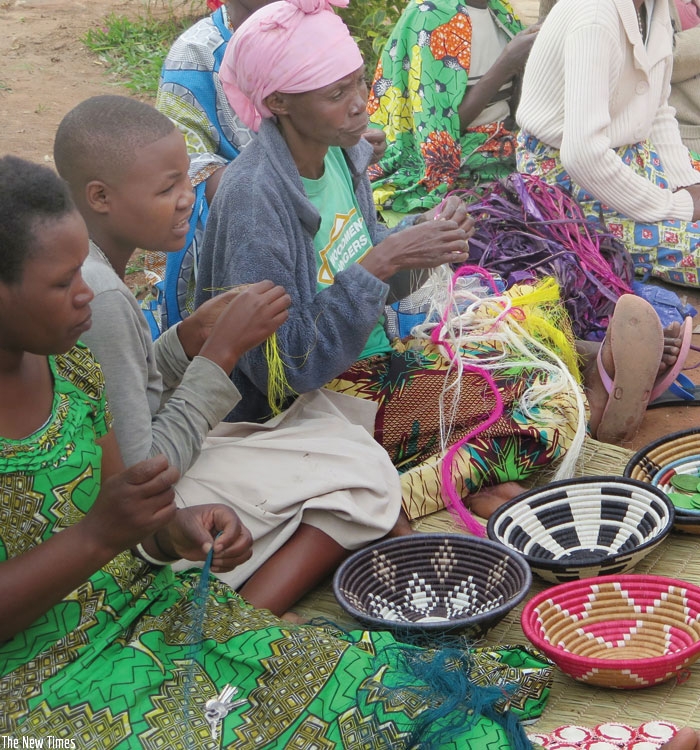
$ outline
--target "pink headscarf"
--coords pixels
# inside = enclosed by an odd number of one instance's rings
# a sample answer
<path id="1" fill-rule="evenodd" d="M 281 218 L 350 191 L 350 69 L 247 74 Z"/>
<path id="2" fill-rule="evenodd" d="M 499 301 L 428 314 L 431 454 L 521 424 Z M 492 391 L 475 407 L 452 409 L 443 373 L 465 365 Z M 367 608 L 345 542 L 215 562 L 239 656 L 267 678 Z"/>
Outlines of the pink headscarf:
<path id="1" fill-rule="evenodd" d="M 358 69 L 364 63 L 360 51 L 341 18 L 332 10 L 332 6 L 345 7 L 349 0 L 280 0 L 262 7 L 253 14 L 236 30 L 228 44 L 219 73 L 227 99 L 238 116 L 246 126 L 257 131 L 262 118 L 273 117 L 264 103 L 264 99 L 276 91 L 283 93 L 305 93 L 333 83 Z"/>

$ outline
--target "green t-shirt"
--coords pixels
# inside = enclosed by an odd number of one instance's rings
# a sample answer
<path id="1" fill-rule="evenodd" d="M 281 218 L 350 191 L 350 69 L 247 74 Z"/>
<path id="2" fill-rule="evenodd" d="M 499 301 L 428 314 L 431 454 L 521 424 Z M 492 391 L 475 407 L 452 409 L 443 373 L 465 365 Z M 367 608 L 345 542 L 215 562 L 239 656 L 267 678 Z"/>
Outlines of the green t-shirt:
<path id="1" fill-rule="evenodd" d="M 313 240 L 317 256 L 317 288 L 321 290 L 334 282 L 335 275 L 363 258 L 372 247 L 372 242 L 353 190 L 352 179 L 340 147 L 330 147 L 325 158 L 323 176 L 316 180 L 301 177 L 306 193 L 321 215 L 321 225 Z M 384 328 L 384 317 L 382 316 L 370 334 L 359 358 L 389 353 L 392 349 Z"/>

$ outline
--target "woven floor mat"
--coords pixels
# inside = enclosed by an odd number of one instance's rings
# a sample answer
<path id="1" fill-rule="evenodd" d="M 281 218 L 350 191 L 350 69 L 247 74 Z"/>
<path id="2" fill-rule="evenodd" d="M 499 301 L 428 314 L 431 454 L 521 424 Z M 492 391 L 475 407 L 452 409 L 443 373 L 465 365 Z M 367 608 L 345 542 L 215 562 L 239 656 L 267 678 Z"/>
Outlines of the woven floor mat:
<path id="1" fill-rule="evenodd" d="M 576 682 L 555 668 L 555 678 L 549 701 L 541 719 L 530 728 L 534 732 L 547 733 L 563 725 L 581 725 L 590 727 L 607 722 L 618 722 L 635 726 L 651 720 L 664 720 L 680 726 L 690 725 L 700 728 L 700 661 L 691 670 L 690 678 L 681 684 L 671 681 L 659 686 L 627 691 L 598 688 Z M 688 535 L 674 532 L 655 550 L 640 562 L 632 572 L 655 574 L 679 578 L 700 585 L 700 536 Z M 587 439 L 577 470 L 577 476 L 606 475 L 620 475 L 633 452 Z M 360 625 L 345 614 L 336 602 L 330 583 L 309 594 L 294 610 L 304 616 L 325 618 L 349 630 Z M 489 632 L 481 645 L 528 644 L 520 626 L 520 614 L 524 603 L 517 607 Z M 421 532 L 459 531 L 448 511 L 441 511 L 414 522 L 414 528 Z M 531 594 L 538 593 L 550 585 L 534 576 Z M 539 474 L 531 485 L 547 484 L 552 475 Z"/>

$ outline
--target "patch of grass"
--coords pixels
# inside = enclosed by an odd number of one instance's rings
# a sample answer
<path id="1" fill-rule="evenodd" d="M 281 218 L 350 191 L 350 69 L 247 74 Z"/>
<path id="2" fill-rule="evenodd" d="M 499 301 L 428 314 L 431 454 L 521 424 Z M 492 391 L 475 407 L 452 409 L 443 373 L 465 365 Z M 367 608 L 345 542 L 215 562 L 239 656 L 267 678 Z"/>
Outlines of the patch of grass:
<path id="1" fill-rule="evenodd" d="M 129 90 L 136 94 L 154 96 L 157 91 L 159 77 L 163 61 L 173 41 L 187 28 L 205 14 L 194 14 L 191 10 L 183 15 L 176 15 L 172 10 L 161 17 L 148 11 L 134 19 L 112 13 L 107 16 L 102 27 L 89 30 L 82 41 L 92 51 L 99 56 L 113 74 L 122 81 Z"/>
<path id="2" fill-rule="evenodd" d="M 125 272 L 126 275 L 131 275 L 144 272 L 145 260 L 146 254 L 144 250 L 137 249 L 132 255 L 126 267 Z"/>
<path id="3" fill-rule="evenodd" d="M 155 96 L 162 63 L 172 43 L 181 32 L 208 13 L 204 0 L 180 0 L 181 8 L 175 8 L 167 3 L 179 0 L 161 0 L 164 7 L 158 12 L 153 12 L 150 7 L 142 14 L 134 18 L 113 14 L 107 16 L 101 28 L 89 30 L 82 41 L 92 51 L 100 57 L 110 71 L 131 91 L 140 95 Z M 337 9 L 359 45 L 365 60 L 368 78 L 372 79 L 379 55 L 404 6 L 404 0 L 356 0 L 348 6 Z"/>
<path id="4" fill-rule="evenodd" d="M 359 46 L 364 58 L 368 79 L 372 81 L 379 56 L 385 44 L 405 5 L 405 0 L 356 0 L 346 7 L 338 9 L 339 14 L 343 19 Z"/>

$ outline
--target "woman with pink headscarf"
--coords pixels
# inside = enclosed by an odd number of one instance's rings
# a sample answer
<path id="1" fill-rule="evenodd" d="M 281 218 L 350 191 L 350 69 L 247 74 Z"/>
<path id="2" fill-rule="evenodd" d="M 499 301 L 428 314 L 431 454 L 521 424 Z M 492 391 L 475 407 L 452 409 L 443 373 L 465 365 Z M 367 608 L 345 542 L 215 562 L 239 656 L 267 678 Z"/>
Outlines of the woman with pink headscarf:
<path id="1" fill-rule="evenodd" d="M 362 57 L 346 26 L 325 0 L 286 0 L 271 3 L 253 14 L 238 30 L 227 48 L 220 74 L 227 97 L 240 118 L 258 132 L 253 142 L 226 170 L 211 209 L 200 261 L 196 303 L 200 304 L 218 290 L 267 278 L 284 286 L 292 298 L 289 319 L 276 334 L 288 397 L 324 386 L 378 403 L 375 434 L 401 473 L 404 506 L 410 518 L 424 515 L 444 506 L 440 468 L 442 458 L 440 400 L 450 376 L 450 363 L 426 340 L 389 341 L 382 322 L 385 303 L 407 296 L 423 278 L 422 270 L 466 261 L 472 224 L 460 199 L 452 198 L 423 215 L 409 217 L 391 233 L 377 222 L 370 185 L 365 173 L 371 150 L 361 137 L 367 126 L 367 88 Z M 520 491 L 519 480 L 565 453 L 576 432 L 578 414 L 569 396 L 548 397 L 550 420 L 535 423 L 521 414 L 518 403 L 531 384 L 548 376 L 537 366 L 495 378 L 505 410 L 488 432 L 464 445 L 458 457 L 458 492 L 478 515 L 487 516 L 494 507 Z M 262 347 L 244 355 L 232 377 L 243 397 L 230 420 L 263 420 L 270 416 L 268 356 Z M 451 437 L 456 443 L 482 424 L 494 409 L 494 399 L 484 395 L 483 376 L 464 372 Z"/>

